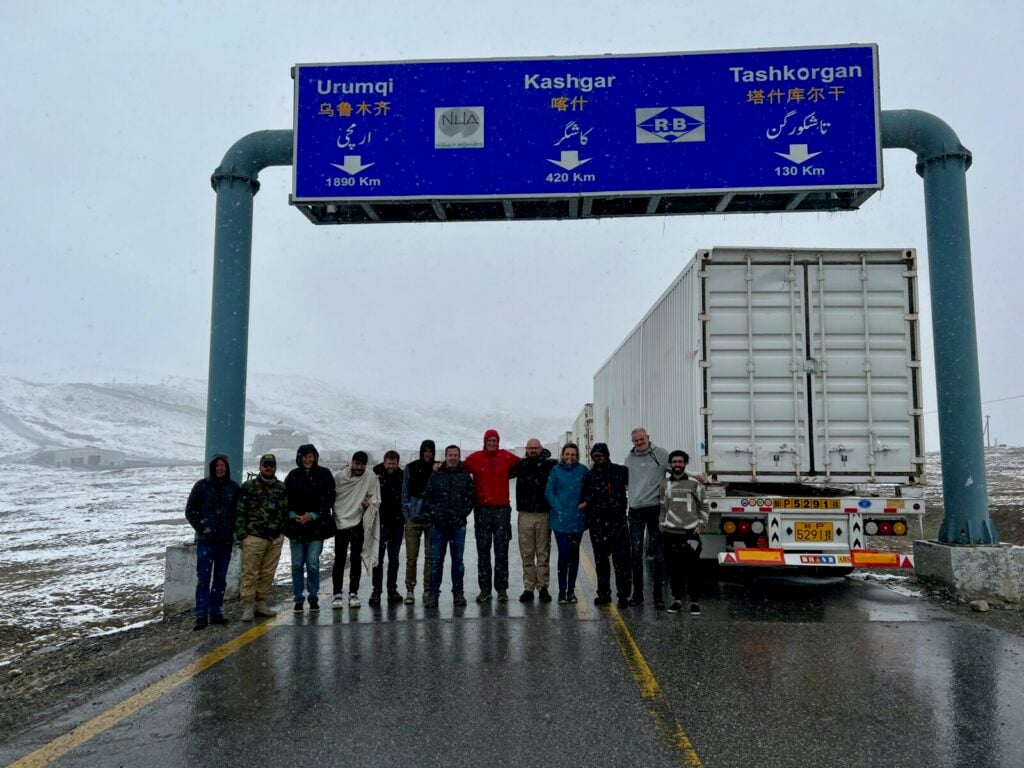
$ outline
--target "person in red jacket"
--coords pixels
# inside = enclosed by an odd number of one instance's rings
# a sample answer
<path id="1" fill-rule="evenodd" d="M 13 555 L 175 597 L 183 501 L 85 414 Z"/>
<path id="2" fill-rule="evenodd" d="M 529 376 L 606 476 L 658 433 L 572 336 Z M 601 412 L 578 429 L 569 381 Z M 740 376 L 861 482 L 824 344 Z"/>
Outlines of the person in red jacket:
<path id="1" fill-rule="evenodd" d="M 507 592 L 509 580 L 508 551 L 511 538 L 511 510 L 509 488 L 510 472 L 521 459 L 510 451 L 499 448 L 500 435 L 495 429 L 488 429 L 484 435 L 484 448 L 469 455 L 464 461 L 465 470 L 472 474 L 476 498 L 475 515 L 475 534 L 477 550 L 479 594 L 476 601 L 484 604 L 492 598 L 491 547 L 493 541 L 494 555 L 493 588 L 497 589 L 499 602 L 508 602 Z"/>

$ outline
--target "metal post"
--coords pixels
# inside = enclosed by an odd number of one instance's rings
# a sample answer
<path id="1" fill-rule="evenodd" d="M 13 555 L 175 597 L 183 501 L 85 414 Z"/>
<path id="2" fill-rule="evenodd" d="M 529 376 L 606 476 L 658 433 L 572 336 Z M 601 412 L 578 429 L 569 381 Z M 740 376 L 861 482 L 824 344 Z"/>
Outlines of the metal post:
<path id="1" fill-rule="evenodd" d="M 881 112 L 882 148 L 906 148 L 917 153 L 917 171 L 924 179 L 929 269 L 945 517 L 937 539 L 944 544 L 998 544 L 999 538 L 989 514 L 983 438 L 965 170 L 971 165 L 971 155 L 947 123 L 928 113 L 911 109 Z"/>
<path id="2" fill-rule="evenodd" d="M 211 183 L 217 194 L 206 432 L 206 459 L 219 452 L 228 456 L 233 477 L 238 480 L 242 477 L 247 365 L 252 233 L 253 198 L 259 188 L 258 174 L 264 167 L 292 164 L 292 130 L 258 131 L 242 138 L 231 147 L 211 178 Z"/>

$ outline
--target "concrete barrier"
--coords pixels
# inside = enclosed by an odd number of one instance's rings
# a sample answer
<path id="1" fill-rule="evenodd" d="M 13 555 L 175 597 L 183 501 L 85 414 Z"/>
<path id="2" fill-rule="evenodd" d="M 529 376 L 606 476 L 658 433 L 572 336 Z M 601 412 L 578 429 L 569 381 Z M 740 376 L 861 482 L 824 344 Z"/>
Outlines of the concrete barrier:
<path id="1" fill-rule="evenodd" d="M 164 613 L 177 613 L 192 609 L 195 605 L 196 573 L 196 546 L 194 541 L 166 547 L 164 594 Z M 241 547 L 237 542 L 233 548 L 228 570 L 225 594 L 225 600 L 238 598 L 241 578 Z"/>
<path id="2" fill-rule="evenodd" d="M 1024 547 L 1011 545 L 989 546 L 953 546 L 931 541 L 914 541 L 915 574 L 918 578 L 944 585 L 966 600 L 982 599 L 1004 603 L 1017 608 L 1024 607 Z"/>

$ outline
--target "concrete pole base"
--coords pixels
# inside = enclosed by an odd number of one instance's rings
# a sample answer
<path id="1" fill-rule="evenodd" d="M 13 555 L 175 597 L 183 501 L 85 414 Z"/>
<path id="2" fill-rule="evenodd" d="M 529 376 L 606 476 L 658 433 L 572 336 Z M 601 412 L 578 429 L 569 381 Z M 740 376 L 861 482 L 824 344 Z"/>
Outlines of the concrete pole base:
<path id="1" fill-rule="evenodd" d="M 197 563 L 196 548 L 194 541 L 183 544 L 168 546 L 166 550 L 164 594 L 164 614 L 172 614 L 194 609 L 197 577 L 196 572 Z M 235 543 L 228 569 L 225 594 L 225 601 L 238 598 L 241 579 L 241 546 Z"/>
<path id="2" fill-rule="evenodd" d="M 1024 547 L 1008 545 L 982 546 L 954 546 L 926 540 L 914 541 L 915 574 L 920 579 L 948 587 L 953 593 L 967 601 L 979 599 L 1003 603 L 1012 608 L 1024 608 Z"/>

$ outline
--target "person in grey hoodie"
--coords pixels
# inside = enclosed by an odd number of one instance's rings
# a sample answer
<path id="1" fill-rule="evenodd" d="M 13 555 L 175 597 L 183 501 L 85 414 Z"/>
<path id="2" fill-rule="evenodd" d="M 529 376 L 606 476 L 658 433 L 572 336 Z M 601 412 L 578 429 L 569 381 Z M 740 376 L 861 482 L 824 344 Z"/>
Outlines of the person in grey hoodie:
<path id="1" fill-rule="evenodd" d="M 652 572 L 654 605 L 656 609 L 664 609 L 663 588 L 664 573 L 662 546 L 659 522 L 661 499 L 661 483 L 668 466 L 668 454 L 666 450 L 653 445 L 645 428 L 637 427 L 631 431 L 632 450 L 627 454 L 624 464 L 628 472 L 629 523 L 631 542 L 631 555 L 633 595 L 629 601 L 630 606 L 641 606 L 644 601 L 644 542 L 645 532 L 650 541 L 650 551 L 653 557 Z"/>
<path id="2" fill-rule="evenodd" d="M 660 517 L 660 528 L 663 536 L 664 558 L 674 600 L 668 609 L 668 613 L 678 613 L 682 607 L 682 600 L 688 590 L 691 615 L 700 615 L 700 594 L 699 565 L 702 546 L 700 534 L 709 517 L 703 493 L 703 484 L 686 474 L 689 455 L 680 449 L 669 453 L 669 472 L 662 478 L 662 497 Z"/>

